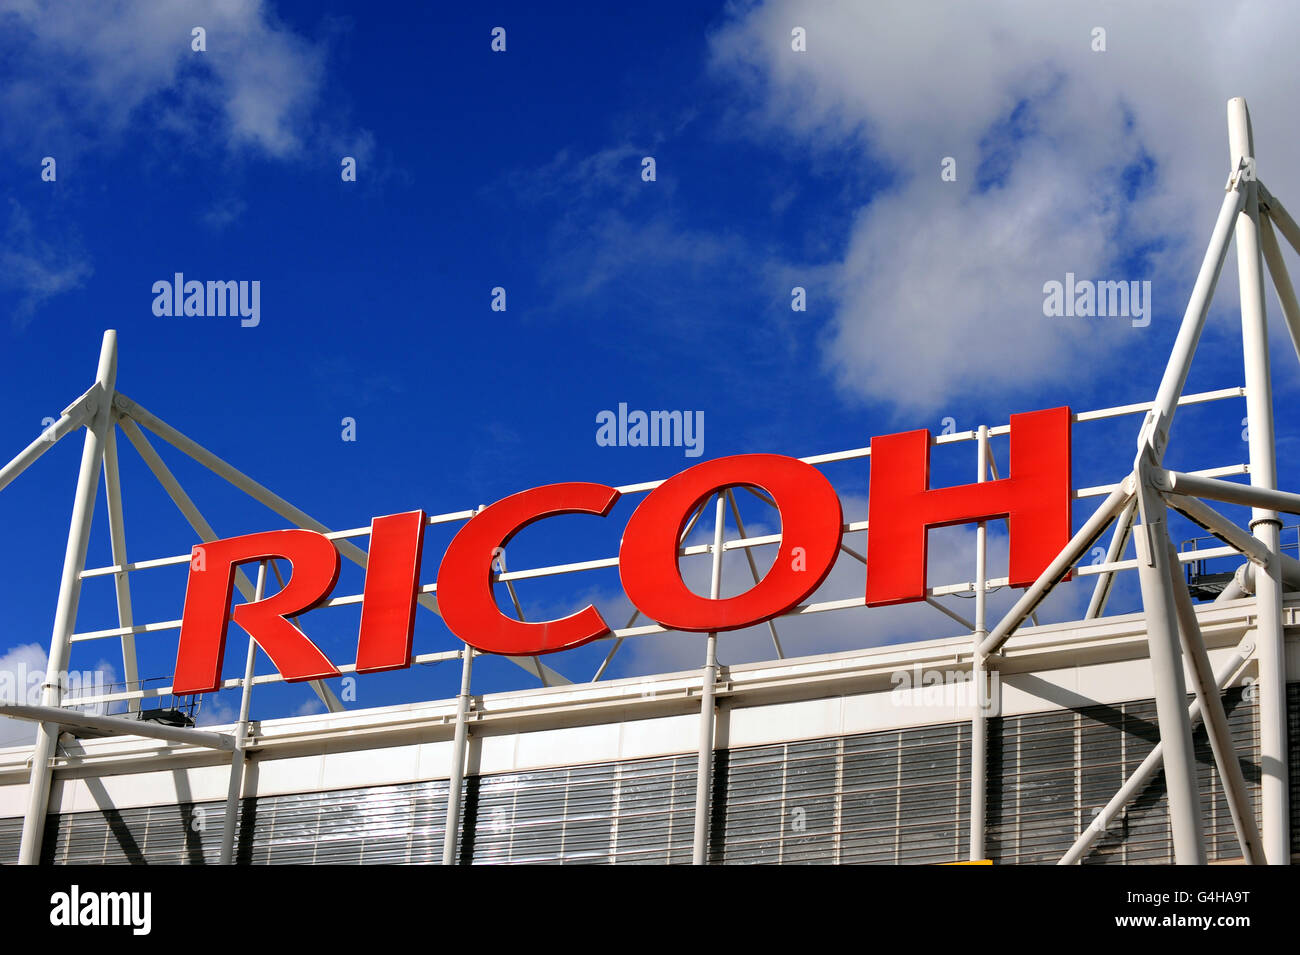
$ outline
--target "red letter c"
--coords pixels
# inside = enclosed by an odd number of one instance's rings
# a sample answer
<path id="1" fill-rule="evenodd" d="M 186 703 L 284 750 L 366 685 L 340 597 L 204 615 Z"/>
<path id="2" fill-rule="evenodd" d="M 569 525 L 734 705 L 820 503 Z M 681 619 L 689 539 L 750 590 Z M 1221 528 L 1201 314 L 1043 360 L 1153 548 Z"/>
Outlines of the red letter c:
<path id="1" fill-rule="evenodd" d="M 519 531 L 543 517 L 569 513 L 606 515 L 620 495 L 616 489 L 601 484 L 574 482 L 551 485 L 520 492 L 498 501 L 471 518 L 452 540 L 439 567 L 436 592 L 443 621 L 461 641 L 482 651 L 506 655 L 538 655 L 580 646 L 606 634 L 610 629 L 594 606 L 590 605 L 568 617 L 544 622 L 524 622 L 505 616 L 498 607 L 492 589 L 492 565 L 498 549 L 505 546 Z"/>

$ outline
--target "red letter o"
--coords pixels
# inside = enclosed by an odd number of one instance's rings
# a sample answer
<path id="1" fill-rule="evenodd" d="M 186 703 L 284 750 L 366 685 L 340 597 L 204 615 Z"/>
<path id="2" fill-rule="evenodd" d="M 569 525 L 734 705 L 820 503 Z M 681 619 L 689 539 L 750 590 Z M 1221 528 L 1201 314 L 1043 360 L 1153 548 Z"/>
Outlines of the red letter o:
<path id="1" fill-rule="evenodd" d="M 831 483 L 814 467 L 791 457 L 768 454 L 736 455 L 699 464 L 671 478 L 650 493 L 631 517 L 620 549 L 620 575 L 626 594 L 643 614 L 670 629 L 697 632 L 736 630 L 779 616 L 806 599 L 823 582 L 836 558 L 842 535 L 842 513 L 839 499 Z M 745 593 L 729 598 L 712 599 L 695 594 L 683 583 L 678 564 L 680 535 L 694 510 L 716 491 L 741 484 L 763 488 L 777 504 L 783 529 L 778 554 L 768 574 Z"/>

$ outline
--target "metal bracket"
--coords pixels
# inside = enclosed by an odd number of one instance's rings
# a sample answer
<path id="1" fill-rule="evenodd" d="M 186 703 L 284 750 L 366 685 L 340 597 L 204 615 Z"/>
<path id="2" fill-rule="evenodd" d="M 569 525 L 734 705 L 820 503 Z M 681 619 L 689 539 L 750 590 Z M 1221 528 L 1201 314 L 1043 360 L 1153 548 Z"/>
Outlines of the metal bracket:
<path id="1" fill-rule="evenodd" d="M 1239 188 L 1242 181 L 1255 181 L 1256 177 L 1254 175 L 1255 164 L 1253 156 L 1241 156 L 1237 166 L 1231 173 L 1225 187 L 1225 192 L 1232 192 Z M 1243 173 L 1250 172 L 1252 174 L 1243 179 Z"/>

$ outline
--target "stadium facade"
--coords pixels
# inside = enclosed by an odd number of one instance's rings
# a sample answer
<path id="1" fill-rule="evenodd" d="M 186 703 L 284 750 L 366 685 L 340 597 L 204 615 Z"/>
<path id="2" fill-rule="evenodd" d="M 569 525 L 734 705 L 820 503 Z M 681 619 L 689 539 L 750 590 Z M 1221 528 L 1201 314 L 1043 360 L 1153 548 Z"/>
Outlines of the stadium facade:
<path id="1" fill-rule="evenodd" d="M 1245 102 L 1229 101 L 1232 166 L 1221 209 L 1155 400 L 1138 405 L 1013 416 L 1010 424 L 936 437 L 920 431 L 873 440 L 871 447 L 796 459 L 756 454 L 705 462 L 669 479 L 625 486 L 549 485 L 470 512 L 395 515 L 354 530 L 332 531 L 116 390 L 116 333 L 105 334 L 96 383 L 0 472 L 0 490 L 61 439 L 84 426 L 85 440 L 48 665 L 39 701 L 0 703 L 0 714 L 36 723 L 36 745 L 0 750 L 0 862 L 45 863 L 1030 863 L 1289 863 L 1297 851 L 1300 720 L 1300 562 L 1283 552 L 1281 514 L 1300 514 L 1300 495 L 1278 490 L 1263 288 L 1265 260 L 1299 355 L 1300 313 L 1272 228 L 1300 252 L 1300 228 L 1257 177 Z M 922 600 L 961 626 L 959 637 L 786 659 L 775 629 L 782 619 Z M 605 514 L 618 495 L 643 495 L 616 557 L 509 572 L 502 547 L 524 523 L 555 513 Z M 185 554 L 132 562 L 126 552 L 115 442 L 125 435 L 191 525 L 200 544 Z M 1187 395 L 1186 379 L 1231 240 L 1236 236 L 1246 384 Z M 611 629 L 592 608 L 558 621 L 526 621 L 513 581 L 615 567 L 642 621 Z M 1186 405 L 1245 399 L 1250 461 L 1185 473 L 1164 467 L 1173 415 Z M 149 440 L 162 440 L 275 512 L 294 529 L 220 541 Z M 330 677 L 455 659 L 461 663 L 461 692 L 452 699 L 346 711 L 325 681 Z M 1070 430 L 1131 415 L 1138 420 L 1136 458 L 1104 486 L 1070 486 Z M 641 679 L 600 679 L 622 643 L 674 630 L 699 631 L 703 667 Z M 928 527 L 976 523 L 975 580 L 926 587 L 924 542 Z M 188 563 L 189 584 L 182 618 L 140 623 L 131 611 L 131 576 Z M 121 645 L 126 688 L 70 695 L 63 676 L 75 645 L 105 639 Z M 363 609 L 357 662 L 335 665 L 309 641 L 310 615 L 350 603 Z M 328 713 L 250 721 L 254 684 L 309 680 Z M 870 520 L 843 523 L 838 498 L 818 467 L 871 458 Z M 163 698 L 218 689 L 241 691 L 240 717 L 232 726 L 193 728 Z M 174 685 L 148 688 L 137 675 L 135 639 L 180 630 Z M 931 489 L 927 473 L 931 445 L 973 442 L 978 465 L 972 485 Z M 599 639 L 612 648 L 593 681 L 572 684 L 545 664 L 547 652 Z M 741 596 L 721 598 L 723 554 L 775 546 L 779 557 Z M 1082 619 L 1039 626 L 1035 610 L 1067 575 L 1095 582 Z M 718 632 L 768 624 L 777 659 L 720 666 Z M 473 694 L 474 659 L 503 652 L 541 687 Z M 114 581 L 117 626 L 77 631 L 81 582 L 95 576 Z M 242 677 L 221 679 L 227 617 L 249 630 L 277 668 L 255 676 L 252 639 Z M 460 526 L 434 583 L 424 583 L 410 557 L 428 525 Z M 464 647 L 413 655 L 410 634 L 418 608 L 440 614 Z M 812 601 L 836 558 L 867 563 L 867 594 Z M 733 489 L 748 488 L 779 512 L 781 534 L 746 536 Z M 88 568 L 85 555 L 102 472 L 114 563 Z M 1011 532 L 1008 576 L 988 576 L 986 524 L 1006 518 Z M 1181 551 L 1168 535 L 1171 510 L 1207 530 L 1219 546 Z M 690 593 L 679 577 L 679 556 L 710 556 L 710 597 Z M 1106 615 L 1114 579 L 1136 573 L 1143 611 Z M 341 557 L 367 569 L 364 594 L 331 594 Z M 990 619 L 987 597 L 993 587 L 1023 591 L 1003 617 Z M 689 530 L 713 511 L 712 544 L 686 546 Z M 1233 574 L 1183 573 L 1218 558 L 1238 558 Z M 304 588 L 313 561 L 320 586 L 293 607 L 282 596 Z M 1000 476 L 990 438 L 1009 437 L 1008 472 Z M 287 559 L 293 574 L 268 598 L 268 577 Z M 1245 528 L 1220 513 L 1223 504 L 1251 510 Z M 969 595 L 970 621 L 938 598 Z M 280 599 L 274 620 L 239 609 Z M 1101 500 L 1077 528 L 1069 506 Z M 507 590 L 518 617 L 504 614 L 493 588 Z M 1113 526 L 1102 560 L 1083 562 Z M 724 533 L 729 509 L 740 536 Z"/>
<path id="2" fill-rule="evenodd" d="M 969 682 L 900 688 L 900 672 L 968 673 L 972 641 L 958 638 L 725 668 L 719 678 L 708 834 L 709 862 L 946 863 L 968 858 L 971 751 Z M 701 678 L 697 672 L 487 695 L 474 700 L 456 858 L 459 862 L 690 863 L 692 854 Z M 1021 629 L 1001 666 L 999 714 L 988 721 L 987 857 L 995 863 L 1056 863 L 1150 754 L 1159 736 L 1142 614 Z M 235 861 L 253 863 L 441 862 L 457 705 L 446 701 L 259 722 L 239 803 Z M 202 747 L 129 737 L 69 741 L 57 761 L 41 860 L 48 863 L 217 863 L 231 766 L 224 754 Z M 1259 789 L 1258 709 L 1249 665 L 1235 650 L 1254 634 L 1252 597 L 1203 607 L 1199 620 L 1215 666 L 1237 671 L 1222 699 L 1255 808 Z M 1121 811 L 1082 858 L 1084 863 L 1172 862 L 1173 848 L 1163 775 L 1158 773 Z M 1197 775 L 1210 862 L 1241 860 L 1225 795 L 1203 729 L 1196 736 Z M 27 796 L 30 747 L 0 751 L 0 862 L 16 862 Z M 1300 737 L 1300 673 L 1295 672 L 1300 594 L 1286 602 L 1291 739 Z M 1293 748 L 1290 779 L 1300 778 Z"/>

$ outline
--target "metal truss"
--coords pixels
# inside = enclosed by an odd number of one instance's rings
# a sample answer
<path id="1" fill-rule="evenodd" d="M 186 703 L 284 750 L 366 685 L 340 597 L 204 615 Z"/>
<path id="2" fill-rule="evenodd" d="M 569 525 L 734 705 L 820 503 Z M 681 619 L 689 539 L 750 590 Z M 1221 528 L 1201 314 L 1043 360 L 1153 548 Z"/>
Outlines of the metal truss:
<path id="1" fill-rule="evenodd" d="M 980 668 L 996 667 L 999 650 L 1033 610 L 1112 523 L 1117 524 L 1106 559 L 1116 561 L 1132 531 L 1155 686 L 1160 743 L 1059 862 L 1077 864 L 1127 800 L 1135 796 L 1162 764 L 1165 772 L 1175 859 L 1178 864 L 1204 864 L 1207 858 L 1192 743 L 1193 723 L 1203 718 L 1245 862 L 1288 865 L 1290 859 L 1288 800 L 1285 663 L 1282 614 L 1282 579 L 1300 583 L 1300 576 L 1280 552 L 1280 512 L 1300 513 L 1300 495 L 1278 491 L 1261 245 L 1298 357 L 1300 353 L 1300 311 L 1269 222 L 1274 224 L 1300 253 L 1300 231 L 1279 201 L 1257 181 L 1251 125 L 1245 100 L 1236 97 L 1227 104 L 1232 169 L 1225 196 L 1155 400 L 1140 428 L 1132 473 L 1109 496 L 1052 563 L 976 649 Z M 1239 276 L 1251 482 L 1249 486 L 1169 471 L 1162 467 L 1171 427 L 1228 250 L 1235 234 Z M 1221 673 L 1213 674 L 1188 587 L 1177 569 L 1177 556 L 1166 525 L 1170 506 L 1181 512 L 1248 559 L 1251 573 L 1238 573 L 1236 597 L 1251 587 L 1256 599 L 1256 627 Z M 1252 651 L 1259 671 L 1262 834 L 1258 828 L 1230 736 L 1220 692 Z M 1249 535 L 1197 498 L 1252 507 Z M 1097 616 L 1105 606 L 1111 574 L 1099 579 L 1087 616 Z M 1192 675 L 1196 701 L 1189 710 L 1184 667 Z M 983 790 L 985 767 L 976 763 L 972 786 Z M 981 856 L 985 848 L 972 837 L 972 858 Z"/>
<path id="2" fill-rule="evenodd" d="M 254 677 L 256 645 L 250 637 L 244 678 L 222 681 L 221 688 L 242 688 L 240 718 L 235 736 L 163 726 L 138 720 L 141 700 L 171 693 L 171 686 L 145 690 L 138 677 L 135 636 L 179 627 L 179 620 L 140 625 L 134 623 L 128 575 L 130 571 L 189 562 L 189 556 L 131 563 L 127 557 L 115 430 L 120 428 L 202 543 L 219 537 L 144 434 L 144 428 L 296 526 L 331 536 L 342 556 L 365 569 L 368 554 L 348 539 L 358 532 L 335 533 L 116 390 L 117 334 L 111 329 L 104 334 L 95 384 L 61 413 L 60 418 L 0 471 L 0 491 L 59 441 L 83 425 L 86 432 L 46 674 L 41 690 L 41 705 L 0 704 L 0 715 L 38 723 L 19 864 L 34 864 L 39 860 L 53 766 L 59 736 L 64 728 L 82 728 L 109 735 L 137 735 L 233 752 L 233 760 L 221 862 L 231 863 L 237 800 L 241 794 L 248 735 L 251 689 L 257 682 L 278 682 L 277 677 Z M 114 636 L 120 638 L 126 692 L 66 700 L 62 681 L 73 642 Z M 119 627 L 106 631 L 74 634 L 82 580 L 111 574 L 114 578 Z M 113 566 L 88 570 L 85 565 L 100 468 L 104 473 Z M 530 656 L 508 658 L 548 686 L 570 683 L 565 677 Z M 256 586 L 237 567 L 234 583 L 246 601 L 258 600 L 263 592 L 268 562 L 261 562 Z M 133 717 L 92 716 L 68 707 L 124 701 Z M 463 657 L 466 673 L 461 699 L 467 699 L 471 654 L 463 651 L 419 655 L 412 662 L 423 663 Z M 343 710 L 342 703 L 323 680 L 309 684 L 330 713 Z M 419 605 L 438 614 L 436 597 L 422 591 Z M 463 754 L 463 713 L 457 720 L 457 750 Z M 279 568 L 271 561 L 271 568 L 282 585 Z M 356 665 L 344 666 L 339 671 L 353 672 Z"/>
<path id="3" fill-rule="evenodd" d="M 1273 227 L 1300 253 L 1300 227 L 1257 178 L 1248 112 L 1241 98 L 1228 102 L 1232 175 L 1154 402 L 1075 413 L 1074 423 L 1143 414 L 1133 467 L 1118 483 L 1074 490 L 1075 499 L 1104 499 L 1048 567 L 994 626 L 987 625 L 987 595 L 1009 581 L 987 578 L 987 525 L 977 524 L 975 580 L 926 588 L 926 603 L 971 633 L 971 668 L 976 690 L 972 727 L 970 858 L 984 859 L 990 672 L 999 669 L 1003 647 L 1067 575 L 1098 577 L 1084 619 L 1102 616 L 1117 572 L 1138 571 L 1156 691 L 1160 743 L 1060 861 L 1077 864 L 1125 805 L 1164 766 L 1177 863 L 1206 861 L 1192 750 L 1192 727 L 1204 721 L 1246 862 L 1289 862 L 1285 681 L 1281 600 L 1283 583 L 1300 590 L 1300 562 L 1279 553 L 1280 512 L 1300 514 L 1300 495 L 1278 491 L 1262 276 L 1266 261 L 1297 356 L 1300 352 L 1300 313 Z M 138 683 L 135 637 L 180 628 L 180 619 L 139 624 L 132 615 L 129 573 L 190 562 L 189 554 L 132 562 L 127 557 L 116 444 L 119 427 L 202 542 L 217 539 L 216 533 L 161 459 L 145 432 L 185 454 L 294 526 L 326 534 L 345 557 L 364 569 L 367 555 L 352 539 L 369 535 L 369 526 L 334 532 L 116 391 L 117 333 L 104 335 L 96 382 L 37 439 L 0 471 L 0 491 L 63 437 L 84 426 L 86 433 L 40 706 L 0 706 L 0 714 L 39 722 L 19 862 L 38 861 L 59 732 L 66 727 L 171 740 L 233 753 L 221 861 L 233 862 L 234 828 L 250 737 L 249 708 L 253 685 L 282 681 L 278 673 L 254 675 L 256 646 L 250 638 L 243 677 L 221 681 L 221 689 L 241 688 L 240 714 L 233 735 L 172 728 L 120 717 L 91 716 L 66 707 L 123 701 L 134 717 L 144 700 L 168 694 L 171 687 L 146 689 Z M 1248 405 L 1249 464 L 1223 466 L 1187 474 L 1162 467 L 1174 414 L 1180 406 L 1243 397 Z M 1229 245 L 1236 234 L 1246 386 L 1184 395 L 1183 390 Z M 1247 559 L 1219 599 L 1254 596 L 1257 622 L 1226 664 L 1213 673 L 1179 562 L 1240 554 Z M 1257 830 L 1219 695 L 1253 659 L 1259 670 L 1262 829 Z M 720 596 L 724 553 L 742 550 L 756 582 L 760 575 L 751 548 L 780 544 L 781 533 L 748 536 L 732 489 L 713 495 L 714 523 L 711 543 L 686 545 L 710 501 L 702 502 L 682 533 L 680 555 L 711 557 L 710 595 Z M 461 660 L 443 863 L 456 862 L 461 794 L 474 706 L 470 683 L 476 651 L 467 648 L 415 655 L 413 663 Z M 716 633 L 708 634 L 699 688 L 700 722 L 693 860 L 705 863 L 719 674 Z M 74 642 L 117 638 L 129 689 L 69 700 L 60 681 Z M 114 577 L 118 627 L 74 633 L 82 579 Z M 510 571 L 501 555 L 492 577 L 506 587 L 517 617 L 525 619 L 514 581 L 618 567 L 618 557 Z M 100 468 L 104 476 L 113 565 L 84 567 Z M 1225 547 L 1178 555 L 1166 527 L 1170 507 L 1219 538 Z M 933 443 L 976 442 L 978 482 L 999 478 L 989 439 L 1010 433 L 1003 425 L 937 436 Z M 612 646 L 591 680 L 601 680 L 626 640 L 668 630 L 635 614 L 607 636 Z M 864 607 L 862 595 L 801 604 L 785 617 Z M 508 657 L 545 686 L 571 682 L 535 658 Z M 261 562 L 255 583 L 239 570 L 235 582 L 245 600 L 256 600 L 265 589 L 268 562 Z M 1203 501 L 1250 506 L 1250 529 L 1239 528 Z M 815 466 L 868 458 L 870 447 L 803 457 Z M 1078 564 L 1113 524 L 1113 533 L 1101 564 Z M 939 602 L 945 596 L 973 597 L 974 620 Z M 419 605 L 437 614 L 436 581 L 419 587 Z M 429 525 L 463 522 L 477 513 L 471 509 L 430 516 Z M 323 681 L 311 684 L 331 712 L 342 708 Z M 649 493 L 661 480 L 618 487 L 622 494 Z M 767 624 L 777 658 L 786 653 L 774 620 Z M 321 607 L 360 604 L 356 595 L 331 596 Z M 869 531 L 866 520 L 844 524 L 845 536 Z M 1188 708 L 1184 666 L 1192 677 L 1196 701 Z M 841 551 L 864 564 L 864 556 L 845 542 Z M 1250 473 L 1249 487 L 1221 479 Z M 728 510 L 740 537 L 725 536 Z M 771 498 L 747 486 L 743 489 L 775 508 Z M 1123 559 L 1131 536 L 1137 557 Z M 355 664 L 339 664 L 340 673 L 355 672 Z"/>

